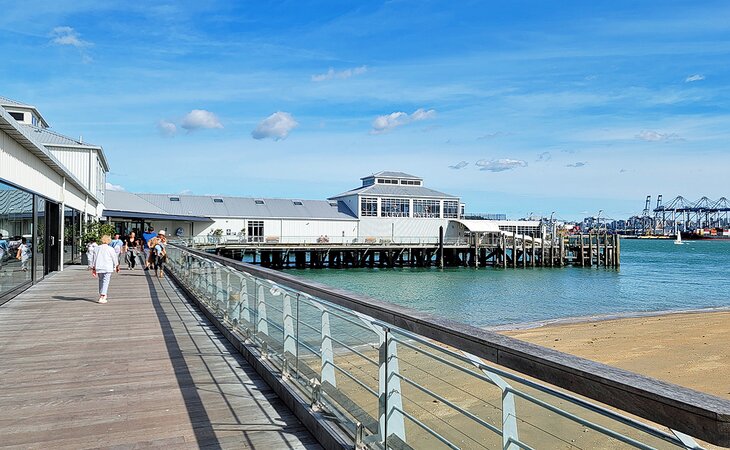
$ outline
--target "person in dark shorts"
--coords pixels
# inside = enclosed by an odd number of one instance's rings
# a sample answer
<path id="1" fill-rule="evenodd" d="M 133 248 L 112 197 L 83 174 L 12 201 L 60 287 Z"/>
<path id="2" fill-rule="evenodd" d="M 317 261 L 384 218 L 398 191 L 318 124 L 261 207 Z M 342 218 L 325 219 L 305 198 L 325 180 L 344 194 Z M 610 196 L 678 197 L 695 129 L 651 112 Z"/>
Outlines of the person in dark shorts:
<path id="1" fill-rule="evenodd" d="M 145 266 L 144 271 L 149 270 L 151 263 L 150 253 L 150 248 L 148 244 L 150 240 L 156 237 L 158 235 L 154 231 L 154 227 L 150 226 L 147 232 L 142 235 L 143 250 L 145 258 Z"/>

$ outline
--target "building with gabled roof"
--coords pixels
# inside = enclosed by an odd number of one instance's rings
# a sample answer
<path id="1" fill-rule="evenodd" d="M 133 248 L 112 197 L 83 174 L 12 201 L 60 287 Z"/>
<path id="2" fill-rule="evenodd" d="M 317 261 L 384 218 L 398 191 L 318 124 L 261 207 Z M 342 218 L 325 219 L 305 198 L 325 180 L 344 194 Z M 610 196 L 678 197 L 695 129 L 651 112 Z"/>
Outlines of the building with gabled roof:
<path id="1" fill-rule="evenodd" d="M 47 122 L 37 107 L 0 96 L 0 200 L 0 238 L 15 248 L 25 239 L 32 252 L 32 265 L 23 267 L 5 252 L 0 253 L 0 303 L 32 283 L 42 279 L 46 274 L 63 268 L 64 263 L 79 261 L 83 249 L 81 239 L 85 222 L 100 217 L 104 207 L 105 181 L 109 166 L 101 147 L 70 138 L 49 129 Z"/>

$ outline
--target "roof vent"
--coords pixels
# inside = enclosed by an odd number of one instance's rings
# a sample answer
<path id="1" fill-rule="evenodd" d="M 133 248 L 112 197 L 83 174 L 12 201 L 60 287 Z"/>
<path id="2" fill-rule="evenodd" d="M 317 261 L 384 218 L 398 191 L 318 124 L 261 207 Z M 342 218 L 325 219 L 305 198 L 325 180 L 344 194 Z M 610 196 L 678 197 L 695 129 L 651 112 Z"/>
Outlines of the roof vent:
<path id="1" fill-rule="evenodd" d="M 298 206 L 302 206 L 303 204 L 303 202 L 298 200 L 293 200 L 293 204 Z"/>
<path id="2" fill-rule="evenodd" d="M 329 202 L 329 205 L 333 207 L 337 207 L 338 205 L 339 204 L 335 201 L 331 201 L 333 202 Z"/>
<path id="3" fill-rule="evenodd" d="M 175 202 L 179 202 L 180 200 L 180 198 L 178 197 L 169 197 L 169 200 Z"/>
<path id="4" fill-rule="evenodd" d="M 263 205 L 265 204 L 264 200 L 260 199 L 256 199 L 255 202 L 256 205 Z"/>
<path id="5" fill-rule="evenodd" d="M 213 201 L 215 203 L 223 203 L 223 199 L 221 198 L 214 198 Z"/>

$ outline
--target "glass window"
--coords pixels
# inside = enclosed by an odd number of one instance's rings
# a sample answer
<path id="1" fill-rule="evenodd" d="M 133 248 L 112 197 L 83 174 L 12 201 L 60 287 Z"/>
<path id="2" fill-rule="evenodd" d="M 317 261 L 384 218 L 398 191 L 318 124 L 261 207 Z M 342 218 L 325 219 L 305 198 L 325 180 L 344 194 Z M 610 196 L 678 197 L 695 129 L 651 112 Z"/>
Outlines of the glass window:
<path id="1" fill-rule="evenodd" d="M 443 218 L 458 218 L 459 206 L 459 201 L 447 201 L 449 200 L 443 202 Z"/>
<path id="2" fill-rule="evenodd" d="M 440 218 L 440 202 L 437 200 L 414 200 L 413 209 L 413 217 L 430 218 Z"/>
<path id="3" fill-rule="evenodd" d="M 250 220 L 252 221 L 248 221 L 247 232 L 249 242 L 263 242 L 264 232 L 264 222 L 262 221 Z"/>
<path id="4" fill-rule="evenodd" d="M 29 193 L 0 182 L 0 295 L 14 289 L 31 280 L 32 272 L 33 222 L 33 196 Z"/>
<path id="5" fill-rule="evenodd" d="M 362 197 L 361 200 L 361 216 L 370 217 L 375 217 L 378 215 L 377 202 L 377 198 Z"/>
<path id="6" fill-rule="evenodd" d="M 80 263 L 81 249 L 81 215 L 79 211 L 65 206 L 64 213 L 64 264 Z"/>
<path id="7" fill-rule="evenodd" d="M 381 217 L 409 217 L 410 201 L 406 199 L 383 198 L 381 201 Z"/>
<path id="8" fill-rule="evenodd" d="M 21 122 L 24 121 L 24 113 L 20 112 L 9 112 L 9 115 L 14 119 Z"/>

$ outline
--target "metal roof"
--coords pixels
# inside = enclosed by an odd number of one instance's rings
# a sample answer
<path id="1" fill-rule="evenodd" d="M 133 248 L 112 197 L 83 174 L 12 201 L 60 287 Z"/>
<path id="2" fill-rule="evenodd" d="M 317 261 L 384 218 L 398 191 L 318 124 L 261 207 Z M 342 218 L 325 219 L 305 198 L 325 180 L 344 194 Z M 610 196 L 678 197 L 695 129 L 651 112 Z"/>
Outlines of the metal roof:
<path id="1" fill-rule="evenodd" d="M 395 185 L 375 184 L 368 186 L 363 186 L 337 195 L 329 198 L 334 199 L 352 195 L 364 195 L 387 196 L 401 197 L 422 198 L 439 198 L 458 199 L 459 197 L 433 190 L 422 186 L 406 185 Z"/>
<path id="2" fill-rule="evenodd" d="M 422 180 L 422 178 L 402 172 L 392 171 L 381 171 L 360 179 L 362 180 L 374 177 L 391 177 L 404 178 L 411 179 Z"/>
<path id="3" fill-rule="evenodd" d="M 0 106 L 7 106 L 28 109 L 30 109 L 35 112 L 38 117 L 43 124 L 47 127 L 49 126 L 47 122 L 40 112 L 35 106 L 23 103 L 6 97 L 0 96 Z"/>
<path id="4" fill-rule="evenodd" d="M 46 128 L 35 126 L 28 124 L 21 124 L 22 126 L 31 130 L 39 141 L 45 145 L 60 146 L 82 146 L 96 148 L 100 148 L 99 146 L 84 142 L 61 134 Z"/>
<path id="5" fill-rule="evenodd" d="M 45 147 L 42 143 L 38 141 L 31 131 L 21 125 L 13 118 L 8 113 L 4 107 L 0 106 L 0 129 L 6 133 L 13 139 L 40 159 L 47 165 L 59 174 L 66 178 L 69 183 L 73 185 L 92 198 L 100 201 L 93 192 L 92 192 L 77 178 L 54 156 Z"/>
<path id="6" fill-rule="evenodd" d="M 182 217 L 206 217 L 297 219 L 348 220 L 357 220 L 356 215 L 343 204 L 338 202 L 333 207 L 332 202 L 317 200 L 281 199 L 243 197 L 182 195 L 170 194 L 140 194 L 118 191 L 108 191 L 104 206 L 111 211 L 119 211 L 148 213 Z M 223 200 L 217 203 L 214 199 Z M 171 198 L 178 199 L 173 202 Z"/>

